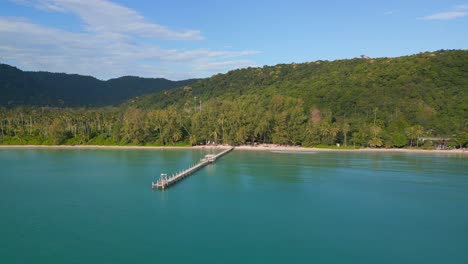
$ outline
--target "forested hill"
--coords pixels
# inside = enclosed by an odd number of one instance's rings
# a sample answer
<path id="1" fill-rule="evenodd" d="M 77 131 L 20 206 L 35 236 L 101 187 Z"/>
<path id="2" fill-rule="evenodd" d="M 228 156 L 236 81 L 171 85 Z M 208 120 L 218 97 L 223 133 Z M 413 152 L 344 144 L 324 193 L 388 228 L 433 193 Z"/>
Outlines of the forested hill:
<path id="1" fill-rule="evenodd" d="M 465 129 L 468 116 L 468 50 L 444 50 L 436 52 L 426 52 L 415 55 L 393 58 L 360 58 L 332 61 L 318 61 L 299 64 L 284 64 L 236 70 L 201 80 L 191 85 L 162 93 L 148 95 L 133 103 L 141 108 L 164 107 L 173 104 L 189 106 L 193 105 L 195 96 L 198 104 L 201 99 L 203 105 L 215 100 L 246 100 L 253 99 L 258 109 L 270 109 L 274 98 L 281 96 L 300 100 L 305 113 L 309 114 L 313 108 L 319 110 L 322 115 L 327 113 L 334 119 L 352 118 L 369 119 L 376 118 L 387 123 L 398 118 L 410 124 L 419 124 L 436 129 L 442 134 Z"/>
<path id="2" fill-rule="evenodd" d="M 211 142 L 227 144 L 266 143 L 309 146 L 349 146 L 399 148 L 406 146 L 432 148 L 438 146 L 431 141 L 422 142 L 421 137 L 437 137 L 450 138 L 451 147 L 468 147 L 468 51 L 459 51 L 423 52 L 416 55 L 394 58 L 358 58 L 349 60 L 327 61 L 270 66 L 235 70 L 161 92 L 132 99 L 117 107 L 89 108 L 66 108 L 28 107 L 0 108 L 0 144 L 40 144 L 153 145 L 204 144 Z M 50 76 L 42 73 L 29 74 L 17 79 L 19 83 L 3 82 L 3 87 L 20 87 L 25 83 L 33 83 L 31 95 L 41 94 L 41 84 L 59 91 L 60 87 L 49 85 L 37 76 Z M 92 78 L 57 74 L 52 79 L 64 78 L 71 87 L 86 87 L 100 81 Z M 124 78 L 105 82 L 107 89 L 123 90 L 134 86 L 135 78 Z M 80 90 L 80 95 L 92 101 L 92 96 Z M 116 94 L 107 90 L 105 95 L 111 97 Z M 16 89 L 9 89 L 9 94 L 15 93 Z M 32 101 L 37 100 L 33 97 L 25 97 Z M 145 79 L 137 79 L 144 84 Z"/>
<path id="3" fill-rule="evenodd" d="M 102 81 L 93 77 L 74 74 L 55 73 L 45 72 L 26 72 L 5 64 L 0 64 L 0 106 L 9 107 L 24 105 L 69 107 L 82 106 L 97 106 L 114 105 L 119 104 L 134 97 L 166 90 L 192 83 L 196 80 L 175 81 L 159 78 L 144 78 L 128 76 L 106 81 Z"/>

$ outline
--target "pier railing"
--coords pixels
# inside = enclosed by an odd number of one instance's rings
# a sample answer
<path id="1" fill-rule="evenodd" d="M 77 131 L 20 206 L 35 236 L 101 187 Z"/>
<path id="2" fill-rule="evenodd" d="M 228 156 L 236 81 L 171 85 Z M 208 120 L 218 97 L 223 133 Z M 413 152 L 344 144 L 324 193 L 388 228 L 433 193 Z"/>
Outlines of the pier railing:
<path id="1" fill-rule="evenodd" d="M 217 154 L 209 154 L 207 155 L 197 163 L 182 171 L 176 173 L 169 176 L 163 173 L 160 177 L 156 182 L 152 182 L 152 189 L 161 189 L 163 190 L 171 186 L 185 178 L 198 170 L 211 163 L 213 163 L 219 158 L 232 151 L 235 148 L 233 147 L 225 150 Z"/>

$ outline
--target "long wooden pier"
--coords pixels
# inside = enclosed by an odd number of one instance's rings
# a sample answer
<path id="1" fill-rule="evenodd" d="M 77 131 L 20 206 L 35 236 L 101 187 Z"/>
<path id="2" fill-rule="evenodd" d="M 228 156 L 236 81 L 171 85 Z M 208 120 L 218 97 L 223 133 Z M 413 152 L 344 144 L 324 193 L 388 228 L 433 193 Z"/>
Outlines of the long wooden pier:
<path id="1" fill-rule="evenodd" d="M 235 147 L 231 147 L 217 154 L 209 154 L 204 157 L 200 162 L 185 170 L 179 172 L 168 177 L 167 174 L 161 174 L 160 178 L 156 182 L 152 182 L 152 189 L 161 189 L 163 190 L 175 184 L 193 173 L 211 163 L 213 163 L 219 158 L 232 151 Z"/>

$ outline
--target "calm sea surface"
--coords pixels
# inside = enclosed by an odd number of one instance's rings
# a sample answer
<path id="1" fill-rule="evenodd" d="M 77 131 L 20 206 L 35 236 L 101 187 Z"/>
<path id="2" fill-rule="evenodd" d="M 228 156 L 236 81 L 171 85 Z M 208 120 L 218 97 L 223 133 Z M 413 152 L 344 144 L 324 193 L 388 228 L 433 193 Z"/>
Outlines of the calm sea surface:
<path id="1" fill-rule="evenodd" d="M 0 263 L 468 263 L 468 156 L 362 153 L 320 153 L 306 154 L 236 151 L 231 153 L 164 192 L 151 190 L 151 182 L 162 172 L 171 173 L 185 168 L 209 152 L 201 150 L 0 150 Z"/>

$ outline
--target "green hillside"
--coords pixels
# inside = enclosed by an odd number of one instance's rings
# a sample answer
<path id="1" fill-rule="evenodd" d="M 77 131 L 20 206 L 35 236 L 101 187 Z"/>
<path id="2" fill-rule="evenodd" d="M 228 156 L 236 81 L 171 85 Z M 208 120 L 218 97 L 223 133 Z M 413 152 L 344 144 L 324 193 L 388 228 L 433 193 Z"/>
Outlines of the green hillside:
<path id="1" fill-rule="evenodd" d="M 181 88 L 166 92 L 146 96 L 135 103 L 138 107 L 146 108 L 167 106 L 173 104 L 193 104 L 194 97 L 203 102 L 216 98 L 224 100 L 236 100 L 247 97 L 257 97 L 263 107 L 268 106 L 272 97 L 280 95 L 286 97 L 301 99 L 307 114 L 314 106 L 323 112 L 330 112 L 333 117 L 338 118 L 368 117 L 377 112 L 378 118 L 386 120 L 397 115 L 404 117 L 408 122 L 429 126 L 437 126 L 441 133 L 464 129 L 466 124 L 468 103 L 468 51 L 442 51 L 422 53 L 417 55 L 396 58 L 358 59 L 331 61 L 321 61 L 299 64 L 287 64 L 237 70 L 205 79 L 190 85 L 190 89 Z"/>
<path id="2" fill-rule="evenodd" d="M 129 101 L 118 108 L 76 109 L 47 108 L 40 111 L 34 108 L 17 108 L 1 112 L 0 129 L 4 144 L 35 142 L 42 144 L 125 144 L 149 145 L 200 144 L 210 142 L 234 144 L 251 142 L 309 146 L 336 145 L 395 148 L 409 146 L 432 148 L 432 143 L 418 141 L 423 136 L 453 138 L 450 144 L 460 146 L 467 145 L 468 95 L 468 50 L 456 50 L 420 53 L 416 55 L 394 58 L 358 58 L 349 60 L 321 61 L 298 64 L 288 64 L 236 70 L 187 84 L 182 87 L 140 97 Z"/>
<path id="3" fill-rule="evenodd" d="M 25 72 L 11 66 L 4 64 L 0 64 L 0 106 L 6 106 L 10 107 L 24 105 L 49 106 L 67 107 L 116 105 L 134 97 L 166 90 L 191 83 L 195 80 L 177 81 L 172 81 L 160 78 L 156 79 L 152 78 L 142 78 L 129 76 L 103 81 L 97 79 L 93 77 L 74 74 L 55 73 L 45 72 Z"/>

